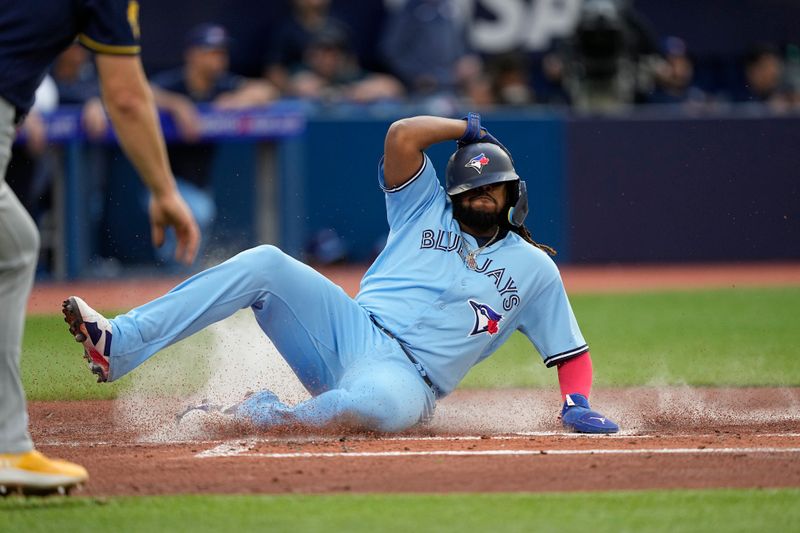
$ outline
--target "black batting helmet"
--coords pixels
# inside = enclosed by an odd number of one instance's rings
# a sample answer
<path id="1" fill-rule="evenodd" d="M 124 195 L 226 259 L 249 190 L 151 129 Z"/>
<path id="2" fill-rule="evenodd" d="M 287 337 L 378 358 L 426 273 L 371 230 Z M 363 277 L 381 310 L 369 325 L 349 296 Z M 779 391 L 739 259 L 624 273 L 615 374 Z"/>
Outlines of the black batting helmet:
<path id="1" fill-rule="evenodd" d="M 504 182 L 517 182 L 518 186 L 509 188 L 510 194 L 508 211 L 507 216 L 509 223 L 517 227 L 521 226 L 528 213 L 528 204 L 526 184 L 516 173 L 510 154 L 498 145 L 491 143 L 475 143 L 466 145 L 458 149 L 450 158 L 446 168 L 445 177 L 447 194 L 452 196 L 487 185 Z"/>

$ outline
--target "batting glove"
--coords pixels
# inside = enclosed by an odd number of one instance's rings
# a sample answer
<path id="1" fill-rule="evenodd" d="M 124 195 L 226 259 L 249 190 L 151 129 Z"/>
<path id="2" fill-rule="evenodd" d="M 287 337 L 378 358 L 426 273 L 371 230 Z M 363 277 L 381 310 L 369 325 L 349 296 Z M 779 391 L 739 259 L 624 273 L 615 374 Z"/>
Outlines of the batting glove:
<path id="1" fill-rule="evenodd" d="M 464 134 L 457 141 L 458 149 L 467 145 L 477 143 L 489 143 L 494 144 L 502 148 L 510 157 L 510 153 L 506 147 L 496 138 L 481 126 L 481 118 L 479 114 L 474 112 L 469 112 L 467 116 L 462 118 L 467 122 L 467 128 Z"/>
<path id="2" fill-rule="evenodd" d="M 617 433 L 620 430 L 618 425 L 603 415 L 591 409 L 587 398 L 580 394 L 568 394 L 562 409 L 561 416 L 563 426 L 568 430 L 580 433 L 601 434 Z"/>

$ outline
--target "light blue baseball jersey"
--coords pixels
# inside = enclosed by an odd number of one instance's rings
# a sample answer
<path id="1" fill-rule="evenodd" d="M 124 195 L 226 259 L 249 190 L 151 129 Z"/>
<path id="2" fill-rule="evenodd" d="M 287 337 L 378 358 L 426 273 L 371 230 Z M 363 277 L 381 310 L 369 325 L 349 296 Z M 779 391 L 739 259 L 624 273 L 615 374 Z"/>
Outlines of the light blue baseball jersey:
<path id="1" fill-rule="evenodd" d="M 476 239 L 461 231 L 458 222 L 453 218 L 451 202 L 438 180 L 431 161 L 425 154 L 422 168 L 409 181 L 393 189 L 385 188 L 382 161 L 379 167 L 379 183 L 386 194 L 387 215 L 390 231 L 386 247 L 367 272 L 362 280 L 357 302 L 374 316 L 376 321 L 392 333 L 422 365 L 429 376 L 444 395 L 452 392 L 471 367 L 489 356 L 501 346 L 516 329 L 526 335 L 538 350 L 547 367 L 589 351 L 570 305 L 557 267 L 547 254 L 528 243 L 513 232 L 482 250 L 478 256 L 476 270 L 468 268 L 464 260 L 465 252 L 479 248 Z"/>

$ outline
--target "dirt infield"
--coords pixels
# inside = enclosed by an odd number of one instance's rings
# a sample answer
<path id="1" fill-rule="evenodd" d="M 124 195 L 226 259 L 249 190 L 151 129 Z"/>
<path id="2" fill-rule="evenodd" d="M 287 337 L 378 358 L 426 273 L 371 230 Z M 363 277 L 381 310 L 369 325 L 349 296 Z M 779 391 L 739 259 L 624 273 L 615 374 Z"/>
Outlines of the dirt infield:
<path id="1" fill-rule="evenodd" d="M 30 403 L 31 429 L 39 450 L 85 464 L 92 478 L 79 494 L 93 496 L 182 493 L 261 493 L 517 491 L 560 491 L 662 488 L 769 487 L 800 486 L 800 388 L 703 389 L 679 388 L 598 390 L 593 393 L 593 404 L 622 425 L 623 433 L 613 436 L 581 436 L 563 433 L 556 418 L 559 405 L 558 392 L 521 390 L 458 391 L 440 403 L 432 423 L 412 432 L 397 436 L 280 434 L 209 430 L 202 420 L 192 427 L 176 426 L 174 416 L 187 401 L 155 397 L 134 403 L 129 401 L 37 402 Z M 750 286 L 800 285 L 800 264 L 720 266 L 564 268 L 563 277 L 570 293 Z M 101 309 L 127 309 L 161 295 L 176 284 L 178 279 L 37 285 L 30 300 L 29 313 L 58 313 L 61 300 L 70 294 L 79 294 Z M 324 273 L 353 296 L 364 269 L 325 269 Z"/>
<path id="2" fill-rule="evenodd" d="M 364 435 L 250 434 L 186 438 L 170 418 L 163 416 L 165 402 L 155 402 L 149 423 L 137 427 L 121 423 L 112 402 L 34 402 L 30 407 L 32 433 L 41 451 L 80 462 L 88 467 L 92 479 L 78 494 L 93 496 L 182 493 L 240 493 L 411 492 L 562 491 L 662 488 L 762 487 L 800 486 L 800 389 L 635 389 L 596 391 L 595 402 L 620 421 L 624 432 L 615 436 L 581 436 L 563 433 L 554 417 L 552 394 L 536 391 L 458 392 L 444 400 L 431 425 L 403 435 L 387 436 Z M 481 423 L 519 405 L 523 396 L 535 410 L 549 412 L 525 432 L 511 424 L 513 432 L 497 432 Z"/>

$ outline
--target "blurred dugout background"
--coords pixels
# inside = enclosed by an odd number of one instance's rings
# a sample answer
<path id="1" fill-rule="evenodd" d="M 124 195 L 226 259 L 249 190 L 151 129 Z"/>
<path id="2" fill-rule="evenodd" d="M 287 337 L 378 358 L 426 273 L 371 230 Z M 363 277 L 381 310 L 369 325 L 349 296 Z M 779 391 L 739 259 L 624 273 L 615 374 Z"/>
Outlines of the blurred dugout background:
<path id="1" fill-rule="evenodd" d="M 791 0 L 688 1 L 626 0 L 304 0 L 262 2 L 228 1 L 141 0 L 143 62 L 155 86 L 181 94 L 182 100 L 159 100 L 176 174 L 183 180 L 206 229 L 200 267 L 262 242 L 277 244 L 293 255 L 315 263 L 365 262 L 376 255 L 388 230 L 375 174 L 386 128 L 395 118 L 422 113 L 461 116 L 468 110 L 479 110 L 491 131 L 508 145 L 532 194 L 531 226 L 534 236 L 558 249 L 561 263 L 696 262 L 800 259 L 800 195 L 797 142 L 800 120 L 800 4 Z M 91 59 L 74 49 L 55 64 L 49 105 L 43 87 L 37 115 L 24 128 L 9 170 L 9 181 L 44 230 L 40 278 L 116 276 L 140 271 L 173 272 L 178 268 L 149 247 L 144 191 L 98 116 Z M 453 146 L 436 146 L 429 152 L 441 173 Z M 175 83 L 191 67 L 209 86 Z"/>

